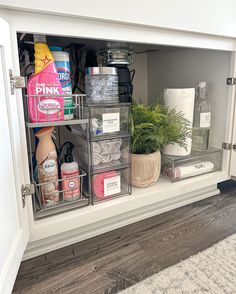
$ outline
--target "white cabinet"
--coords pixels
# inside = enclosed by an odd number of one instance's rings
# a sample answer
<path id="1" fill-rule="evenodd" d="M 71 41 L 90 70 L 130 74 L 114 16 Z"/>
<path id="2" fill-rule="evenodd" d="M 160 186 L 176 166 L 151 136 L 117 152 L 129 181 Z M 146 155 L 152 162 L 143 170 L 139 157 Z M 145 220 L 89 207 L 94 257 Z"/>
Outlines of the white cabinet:
<path id="1" fill-rule="evenodd" d="M 202 0 L 178 0 L 172 1 L 154 0 L 138 1 L 132 0 L 130 1 L 120 0 L 113 7 L 110 0 L 104 0 L 96 1 L 90 0 L 85 2 L 81 0 L 70 0 L 65 3 L 56 0 L 50 1 L 45 0 L 37 1 L 13 0 L 0 0 L 0 5 L 4 7 L 26 11 L 42 12 L 75 17 L 92 18 L 103 21 L 108 21 L 121 22 L 146 26 L 179 30 L 188 31 L 233 37 L 236 37 L 236 20 L 235 18 L 236 4 L 235 0 L 218 1 L 210 0 L 206 1 Z"/>
<path id="2" fill-rule="evenodd" d="M 133 189 L 132 195 L 81 209 L 71 211 L 39 220 L 34 219 L 31 196 L 26 197 L 26 205 L 23 209 L 20 191 L 21 185 L 30 183 L 22 95 L 20 90 L 16 90 L 16 95 L 11 95 L 5 91 L 9 88 L 8 68 L 12 68 L 15 76 L 20 74 L 17 43 L 17 33 L 38 33 L 61 37 L 62 43 L 69 39 L 86 42 L 92 46 L 99 48 L 104 42 L 109 43 L 113 41 L 124 42 L 131 44 L 141 51 L 145 48 L 144 53 L 137 54 L 136 63 L 132 66 L 138 70 L 135 83 L 135 95 L 141 98 L 147 103 L 157 96 L 163 87 L 192 87 L 202 78 L 209 81 L 211 93 L 210 99 L 213 113 L 211 143 L 214 147 L 221 148 L 222 143 L 235 143 L 236 130 L 234 126 L 235 106 L 235 86 L 226 86 L 226 78 L 235 76 L 236 67 L 235 60 L 235 39 L 229 38 L 167 30 L 151 27 L 130 25 L 123 23 L 109 22 L 80 18 L 73 18 L 8 10 L 0 10 L 0 14 L 6 21 L 2 26 L 7 29 L 6 22 L 10 25 L 11 50 L 5 39 L 1 39 L 0 48 L 4 48 L 1 58 L 4 62 L 0 74 L 4 74 L 5 88 L 0 89 L 6 93 L 1 100 L 1 109 L 7 109 L 1 117 L 1 129 L 4 133 L 4 143 L 1 158 L 1 182 L 7 203 L 6 212 L 10 209 L 9 213 L 0 215 L 1 223 L 10 224 L 3 231 L 5 242 L 1 246 L 1 250 L 6 250 L 10 248 L 9 244 L 13 244 L 12 250 L 17 247 L 16 255 L 11 255 L 7 260 L 0 260 L 0 280 L 6 278 L 7 288 L 11 285 L 28 238 L 28 243 L 24 258 L 29 258 L 91 237 L 128 224 L 163 212 L 219 193 L 216 184 L 236 175 L 235 151 L 231 150 L 224 150 L 222 170 L 172 184 L 167 178 L 161 178 L 155 185 L 145 189 Z M 6 264 L 12 263 L 15 269 L 7 279 L 6 273 Z M 15 215 L 8 223 L 10 213 Z M 14 239 L 18 233 L 19 244 Z M 9 57 L 14 58 L 12 66 Z M 14 230 L 9 227 L 14 224 Z M 7 187 L 8 181 L 12 184 Z"/>
<path id="3" fill-rule="evenodd" d="M 10 94 L 10 83 L 8 71 L 12 68 L 11 49 L 8 24 L 4 20 L 0 18 L 1 35 L 0 38 L 0 98 L 0 108 L 2 108 L 0 129 L 1 137 L 1 151 L 0 155 L 1 165 L 0 169 L 1 197 L 2 202 L 0 208 L 0 232 L 1 236 L 0 255 L 0 293 L 10 293 L 13 284 L 29 237 L 29 231 L 27 215 L 25 210 L 23 210 L 21 195 L 21 185 L 24 181 L 24 176 L 22 168 L 22 153 L 17 122 L 14 118 L 17 113 L 16 100 L 16 96 Z"/>

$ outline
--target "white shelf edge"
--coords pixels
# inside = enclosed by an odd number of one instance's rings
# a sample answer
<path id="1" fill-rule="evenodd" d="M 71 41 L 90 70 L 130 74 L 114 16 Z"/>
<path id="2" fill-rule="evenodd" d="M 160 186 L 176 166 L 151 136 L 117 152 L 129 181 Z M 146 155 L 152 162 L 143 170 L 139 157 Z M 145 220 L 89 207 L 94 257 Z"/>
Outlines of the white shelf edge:
<path id="1" fill-rule="evenodd" d="M 56 235 L 88 226 L 92 225 L 96 227 L 96 223 L 109 221 L 113 218 L 117 218 L 121 215 L 131 215 L 136 213 L 135 211 L 139 209 L 144 209 L 151 205 L 161 205 L 166 201 L 179 197 L 180 201 L 182 197 L 184 197 L 189 194 L 195 193 L 200 194 L 201 190 L 230 178 L 227 172 L 223 171 L 218 171 L 209 174 L 203 175 L 190 179 L 174 183 L 172 183 L 165 178 L 161 178 L 156 184 L 148 188 L 144 189 L 133 188 L 133 192 L 131 196 L 126 196 L 99 204 L 93 206 L 89 206 L 82 209 L 72 211 L 56 216 L 51 217 L 43 220 L 34 221 L 31 226 L 30 242 L 34 242 L 55 236 Z M 193 197 L 193 202 L 195 201 Z"/>
<path id="2" fill-rule="evenodd" d="M 42 240 L 34 242 L 29 243 L 24 256 L 23 260 L 25 260 L 64 247 L 93 237 L 107 232 L 139 221 L 165 212 L 186 205 L 203 199 L 209 197 L 219 194 L 220 191 L 216 188 L 216 184 L 191 194 L 186 195 L 178 196 L 155 205 L 150 205 L 144 209 L 141 209 L 133 211 L 133 214 L 118 216 L 112 219 L 108 219 L 107 222 L 96 222 L 96 226 L 92 225 L 85 226 L 72 231 L 66 232 L 63 234 L 58 235 Z"/>
<path id="3" fill-rule="evenodd" d="M 26 122 L 26 126 L 30 128 L 40 127 L 55 126 L 59 126 L 74 125 L 88 123 L 88 119 L 75 119 L 71 120 L 56 121 L 44 122 L 40 122 L 32 123 Z"/>

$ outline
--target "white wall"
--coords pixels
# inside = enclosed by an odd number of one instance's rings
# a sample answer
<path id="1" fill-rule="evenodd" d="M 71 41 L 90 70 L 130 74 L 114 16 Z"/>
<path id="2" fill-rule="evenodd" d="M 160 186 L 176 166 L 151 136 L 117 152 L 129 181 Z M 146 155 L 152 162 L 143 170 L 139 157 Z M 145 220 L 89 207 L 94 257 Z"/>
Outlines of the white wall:
<path id="1" fill-rule="evenodd" d="M 124 0 L 119 0 L 117 3 L 110 0 L 102 0 L 98 1 L 90 0 L 85 1 L 79 0 L 67 0 L 65 6 L 65 1 L 51 0 L 52 1 L 43 0 L 39 1 L 25 0 L 0 0 L 0 7 L 18 8 L 24 10 L 32 11 L 32 10 L 55 14 L 60 14 L 100 19 L 142 24 L 150 26 L 155 26 L 165 28 L 171 28 L 179 30 L 183 30 L 235 37 L 236 37 L 236 0 L 217 1 L 213 0 L 171 0 L 167 1 L 161 0 L 154 0 L 138 1 L 132 0 L 128 1 Z"/>
<path id="2" fill-rule="evenodd" d="M 178 49 L 174 51 L 159 52 L 149 53 L 148 62 L 148 90 L 149 102 L 150 102 L 160 95 L 164 88 L 176 88 L 195 87 L 198 81 L 206 81 L 209 86 L 209 99 L 212 109 L 212 130 L 210 138 L 213 146 L 221 148 L 221 146 L 225 136 L 225 127 L 224 123 L 226 118 L 228 86 L 226 84 L 226 79 L 229 75 L 230 71 L 231 52 L 193 49 Z"/>
<path id="3" fill-rule="evenodd" d="M 133 63 L 131 67 L 130 65 L 130 69 L 135 69 L 135 74 L 133 84 L 134 87 L 133 96 L 136 102 L 143 102 L 141 103 L 147 104 L 148 100 L 148 77 L 147 58 L 147 53 L 144 53 L 140 54 L 136 54 L 134 64 Z"/>

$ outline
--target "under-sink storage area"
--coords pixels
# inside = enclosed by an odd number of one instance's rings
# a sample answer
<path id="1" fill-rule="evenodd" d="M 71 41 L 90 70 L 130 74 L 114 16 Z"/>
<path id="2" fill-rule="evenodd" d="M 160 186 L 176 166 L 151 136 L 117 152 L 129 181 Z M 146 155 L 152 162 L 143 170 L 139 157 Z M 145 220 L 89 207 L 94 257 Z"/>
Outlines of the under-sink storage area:
<path id="1" fill-rule="evenodd" d="M 57 94 L 65 99 L 72 99 L 72 105 L 62 111 L 69 111 L 71 115 L 68 121 L 60 117 L 50 120 L 51 109 L 45 111 L 46 120 L 42 121 L 37 117 L 33 121 L 28 112 L 31 108 L 44 107 L 42 97 L 56 96 L 50 92 L 44 95 L 40 93 L 34 97 L 24 96 L 26 126 L 28 135 L 28 145 L 31 179 L 35 184 L 36 192 L 33 196 L 33 206 L 35 219 L 45 217 L 94 204 L 126 196 L 135 198 L 137 187 L 132 194 L 131 184 L 132 172 L 131 148 L 132 142 L 132 118 L 130 114 L 133 103 L 151 105 L 163 99 L 164 88 L 195 88 L 199 81 L 206 81 L 208 88 L 208 97 L 211 107 L 211 122 L 209 146 L 220 154 L 217 168 L 211 171 L 225 171 L 229 170 L 228 155 L 221 151 L 227 130 L 228 94 L 229 87 L 225 82 L 229 76 L 231 60 L 231 52 L 225 51 L 175 47 L 168 46 L 99 40 L 53 36 L 47 35 L 46 39 L 49 46 L 60 46 L 65 52 L 69 53 L 71 68 L 72 94 Z M 86 98 L 85 79 L 87 66 L 98 65 L 105 51 L 113 48 L 119 52 L 129 52 L 128 56 L 130 64 L 128 68 L 130 72 L 132 91 L 132 101 L 107 102 L 106 100 L 91 104 Z M 41 128 L 54 126 L 56 135 L 54 139 L 57 147 L 58 169 L 58 189 L 60 196 L 55 206 L 47 207 L 41 197 L 42 192 L 41 185 L 35 178 L 35 147 L 35 132 Z M 80 183 L 80 196 L 73 199 L 74 186 L 66 192 L 72 193 L 72 199 L 64 197 L 65 192 L 62 185 L 63 181 L 60 174 L 61 156 L 60 151 L 63 145 L 69 142 L 74 144 L 71 160 L 77 162 L 79 172 L 77 177 Z M 32 34 L 18 33 L 18 42 L 20 58 L 21 74 L 29 78 L 34 69 L 33 63 L 34 55 Z M 158 193 L 158 181 L 162 182 L 161 189 L 165 186 L 169 188 L 178 183 L 172 183 L 170 178 L 163 173 L 156 184 Z M 203 155 L 205 161 L 209 159 L 207 153 Z M 145 187 L 141 191 L 145 196 Z M 28 105 L 31 98 L 31 106 Z"/>
<path id="2" fill-rule="evenodd" d="M 4 141 L 2 152 L 2 174 L 4 202 L 2 211 L 4 257 L 2 264 L 3 291 L 9 292 L 21 260 L 43 256 L 52 251 L 68 246 L 70 252 L 73 244 L 98 236 L 104 246 L 104 234 L 112 231 L 116 241 L 116 229 L 121 229 L 121 240 L 123 240 L 122 228 L 146 219 L 150 224 L 156 215 L 162 221 L 164 212 L 172 219 L 171 211 L 186 205 L 199 206 L 196 202 L 211 197 L 218 195 L 222 186 L 217 184 L 236 178 L 236 86 L 236 51 L 234 33 L 226 30 L 231 21 L 226 19 L 225 26 L 216 26 L 194 21 L 196 26 L 190 26 L 187 21 L 181 28 L 178 15 L 168 21 L 157 17 L 155 23 L 146 23 L 143 17 L 128 17 L 130 11 L 118 11 L 108 14 L 94 10 L 90 18 L 85 9 L 64 11 L 65 5 L 55 11 L 49 6 L 42 10 L 33 5 L 27 9 L 7 4 L 0 7 L 1 41 L 1 101 L 2 109 L 1 124 Z M 196 97 L 205 100 L 204 112 L 199 110 Z M 197 144 L 208 147 L 203 151 L 196 152 Z M 169 155 L 174 149 L 178 155 Z M 200 120 L 194 119 L 200 113 Z"/>

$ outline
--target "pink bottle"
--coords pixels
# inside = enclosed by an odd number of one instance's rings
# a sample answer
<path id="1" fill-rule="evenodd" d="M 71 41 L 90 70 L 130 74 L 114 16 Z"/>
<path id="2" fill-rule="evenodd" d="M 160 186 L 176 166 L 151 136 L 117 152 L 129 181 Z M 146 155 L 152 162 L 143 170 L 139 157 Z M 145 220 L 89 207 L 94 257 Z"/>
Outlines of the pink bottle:
<path id="1" fill-rule="evenodd" d="M 74 147 L 74 144 L 70 142 L 66 142 L 63 146 L 61 152 L 64 157 L 64 162 L 61 166 L 61 175 L 62 183 L 63 197 L 65 201 L 72 201 L 78 199 L 80 196 L 80 184 L 79 173 L 80 175 L 78 163 L 74 160 L 73 156 L 72 151 Z M 65 149 L 65 156 L 64 154 L 63 154 Z"/>
<path id="2" fill-rule="evenodd" d="M 35 52 L 35 73 L 29 79 L 27 85 L 28 103 L 28 107 L 29 117 L 31 122 L 36 122 L 59 121 L 64 120 L 64 100 L 62 96 L 59 95 L 64 93 L 63 92 L 61 84 L 59 80 L 57 70 L 54 61 L 53 57 L 46 43 L 45 36 L 41 36 L 35 35 L 34 38 L 35 42 L 34 46 Z"/>

